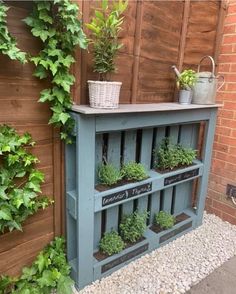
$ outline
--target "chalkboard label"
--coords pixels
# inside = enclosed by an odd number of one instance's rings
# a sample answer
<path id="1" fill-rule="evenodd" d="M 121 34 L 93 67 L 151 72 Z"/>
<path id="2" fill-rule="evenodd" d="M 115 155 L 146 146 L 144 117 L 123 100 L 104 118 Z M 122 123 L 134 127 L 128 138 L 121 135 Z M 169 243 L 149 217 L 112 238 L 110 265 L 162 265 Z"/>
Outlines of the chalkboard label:
<path id="1" fill-rule="evenodd" d="M 173 176 L 168 177 L 164 179 L 164 186 L 170 185 L 184 180 L 192 178 L 198 175 L 199 173 L 199 168 L 194 170 L 184 172 Z"/>
<path id="2" fill-rule="evenodd" d="M 134 258 L 134 257 L 139 255 L 147 250 L 148 250 L 148 244 L 144 244 L 146 245 L 141 246 L 134 250 L 128 253 L 121 256 L 122 257 L 117 258 L 114 260 L 102 266 L 101 271 L 103 273 L 125 262 L 129 260 L 130 259 Z"/>
<path id="3" fill-rule="evenodd" d="M 149 192 L 152 190 L 152 183 L 147 183 L 149 184 L 145 184 L 137 186 L 136 187 L 125 190 L 115 193 L 102 197 L 102 207 L 110 205 L 126 199 L 134 197 L 140 195 L 144 193 Z"/>
<path id="4" fill-rule="evenodd" d="M 162 243 L 173 237 L 182 232 L 192 227 L 192 222 L 188 222 L 190 223 L 187 223 L 180 227 L 160 237 L 160 243 Z"/>

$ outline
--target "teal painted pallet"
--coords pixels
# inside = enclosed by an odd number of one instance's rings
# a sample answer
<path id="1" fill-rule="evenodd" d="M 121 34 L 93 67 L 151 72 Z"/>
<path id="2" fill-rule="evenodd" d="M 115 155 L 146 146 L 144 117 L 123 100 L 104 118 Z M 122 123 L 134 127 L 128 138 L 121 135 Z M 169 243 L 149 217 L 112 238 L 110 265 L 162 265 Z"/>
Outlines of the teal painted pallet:
<path id="1" fill-rule="evenodd" d="M 143 105 L 144 111 L 139 113 L 129 112 L 129 105 L 124 106 L 125 112 L 117 113 L 113 110 L 102 113 L 90 111 L 89 107 L 76 108 L 72 114 L 76 122 L 74 133 L 76 140 L 74 144 L 66 147 L 66 199 L 67 231 L 67 255 L 72 268 L 72 276 L 79 290 L 95 280 L 107 275 L 135 259 L 171 241 L 201 224 L 205 201 L 217 110 L 217 106 L 195 106 L 189 109 L 173 103 L 168 105 L 157 104 L 150 106 L 150 114 L 147 105 Z M 124 250 L 120 253 L 102 260 L 97 260 L 93 254 L 98 251 L 99 242 L 104 232 L 112 230 L 118 230 L 121 217 L 136 210 L 150 212 L 147 230 L 142 241 Z M 158 173 L 152 169 L 153 157 L 153 150 L 166 136 L 171 137 L 173 142 L 178 142 L 187 147 L 198 148 L 200 122 L 205 122 L 205 128 L 201 161 L 196 160 L 194 165 L 188 167 L 163 174 Z M 149 172 L 149 178 L 143 181 L 131 183 L 101 192 L 97 191 L 95 187 L 98 182 L 96 169 L 104 158 L 119 168 L 122 163 L 135 160 L 144 164 Z M 161 210 L 165 210 L 174 215 L 184 213 L 189 216 L 169 230 L 156 233 L 152 229 L 154 214 Z M 192 196 L 195 191 L 197 195 L 196 209 L 192 208 Z M 195 179 L 198 179 L 198 185 L 196 190 Z M 83 113 L 85 108 L 88 113 Z"/>

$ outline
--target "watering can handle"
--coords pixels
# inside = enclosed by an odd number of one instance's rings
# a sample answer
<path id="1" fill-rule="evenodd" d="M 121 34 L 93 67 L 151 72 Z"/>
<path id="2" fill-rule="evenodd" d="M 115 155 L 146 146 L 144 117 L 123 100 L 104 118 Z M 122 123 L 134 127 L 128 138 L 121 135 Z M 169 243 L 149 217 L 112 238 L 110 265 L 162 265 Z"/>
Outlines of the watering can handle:
<path id="1" fill-rule="evenodd" d="M 201 62 L 205 59 L 208 58 L 211 60 L 212 66 L 212 76 L 216 75 L 215 74 L 215 64 L 214 60 L 211 56 L 207 55 L 208 56 L 205 56 L 201 59 L 199 63 L 197 72 L 199 73 L 200 71 Z"/>

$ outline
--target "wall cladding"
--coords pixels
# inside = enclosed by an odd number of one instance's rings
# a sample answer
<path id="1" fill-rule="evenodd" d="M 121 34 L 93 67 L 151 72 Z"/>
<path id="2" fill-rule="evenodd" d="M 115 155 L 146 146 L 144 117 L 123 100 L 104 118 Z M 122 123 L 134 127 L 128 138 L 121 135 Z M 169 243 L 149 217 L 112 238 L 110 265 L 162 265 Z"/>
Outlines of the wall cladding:
<path id="1" fill-rule="evenodd" d="M 179 68 L 194 67 L 198 64 L 201 57 L 205 55 L 215 55 L 215 51 L 217 38 L 218 20 L 222 5 L 222 1 L 150 1 L 142 0 L 140 1 L 129 1 L 129 8 L 125 15 L 124 29 L 121 34 L 121 41 L 125 43 L 117 60 L 118 73 L 113 75 L 111 79 L 122 81 L 123 83 L 120 100 L 121 103 L 140 103 L 173 101 L 175 90 L 175 77 L 171 69 L 171 65 L 177 64 Z M 96 75 L 93 71 L 92 66 L 92 56 L 84 51 L 82 54 L 83 59 L 80 69 L 76 71 L 81 77 L 80 91 L 76 90 L 76 102 L 82 104 L 88 103 L 88 98 L 87 79 L 96 79 Z M 94 1 L 82 1 L 83 18 L 85 23 L 89 22 L 92 10 L 95 5 Z"/>

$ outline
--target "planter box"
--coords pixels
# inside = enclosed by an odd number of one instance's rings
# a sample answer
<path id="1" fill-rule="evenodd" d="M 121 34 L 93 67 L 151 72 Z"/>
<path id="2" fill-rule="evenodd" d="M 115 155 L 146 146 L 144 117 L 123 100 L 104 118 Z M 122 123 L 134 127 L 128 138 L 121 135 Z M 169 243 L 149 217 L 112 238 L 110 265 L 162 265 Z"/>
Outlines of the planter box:
<path id="1" fill-rule="evenodd" d="M 217 110 L 218 105 L 192 105 L 182 106 L 177 103 L 162 103 L 164 104 L 122 105 L 116 110 L 101 110 L 90 108 L 86 106 L 74 106 L 71 114 L 75 119 L 76 123 L 74 133 L 76 140 L 75 144 L 66 146 L 66 197 L 67 219 L 67 256 L 72 268 L 72 276 L 76 283 L 76 287 L 80 289 L 95 280 L 107 275 L 142 255 L 155 249 L 171 241 L 201 224 L 205 201 Z M 122 215 L 131 213 L 136 209 L 150 212 L 147 230 L 144 235 L 145 239 L 117 254 L 100 261 L 94 258 L 94 253 L 98 251 L 99 242 L 104 232 L 118 229 Z M 199 130 L 201 121 L 205 121 L 205 134 L 201 160 L 196 160 L 193 165 L 166 173 L 159 173 L 152 170 L 153 150 L 168 133 L 174 143 L 178 141 L 184 146 L 197 149 Z M 104 156 L 118 168 L 124 162 L 139 160 L 149 171 L 149 178 L 139 182 L 130 183 L 101 192 L 94 189 L 98 181 L 96 171 Z M 154 217 L 160 210 L 168 211 L 175 215 L 183 213 L 189 216 L 169 230 L 162 231 L 157 233 L 151 230 Z M 192 195 L 196 195 L 195 205 L 196 209 L 192 207 Z M 196 187 L 195 179 L 199 179 Z"/>

